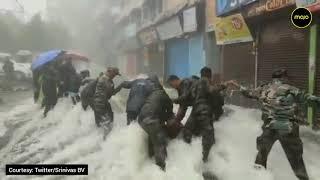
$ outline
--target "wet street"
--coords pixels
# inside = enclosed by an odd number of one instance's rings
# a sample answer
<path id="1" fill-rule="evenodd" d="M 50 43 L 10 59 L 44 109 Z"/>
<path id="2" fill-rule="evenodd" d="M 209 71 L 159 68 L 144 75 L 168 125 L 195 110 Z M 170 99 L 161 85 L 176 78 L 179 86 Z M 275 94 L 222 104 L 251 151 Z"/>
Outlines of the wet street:
<path id="1" fill-rule="evenodd" d="M 0 169 L 0 179 L 18 180 L 31 179 L 46 179 L 50 180 L 61 179 L 103 179 L 122 180 L 129 179 L 136 180 L 140 179 L 161 180 L 183 179 L 190 180 L 203 180 L 202 174 L 205 170 L 215 174 L 221 180 L 296 180 L 283 151 L 279 143 L 276 143 L 270 155 L 268 171 L 262 170 L 258 171 L 253 168 L 253 164 L 256 153 L 255 142 L 256 137 L 261 133 L 260 111 L 232 106 L 227 106 L 228 115 L 215 125 L 217 141 L 210 154 L 209 163 L 204 165 L 201 160 L 201 139 L 196 138 L 190 146 L 178 139 L 170 142 L 168 147 L 167 172 L 163 173 L 147 155 L 147 142 L 146 135 L 137 123 L 126 127 L 126 114 L 122 112 L 120 107 L 116 108 L 114 129 L 105 141 L 102 140 L 102 132 L 95 127 L 93 114 L 91 110 L 83 111 L 80 105 L 72 106 L 70 99 L 60 99 L 54 110 L 49 113 L 47 118 L 43 118 L 42 111 L 39 106 L 34 104 L 29 91 L 22 93 L 7 94 L 5 98 L 14 102 L 0 112 L 2 127 L 1 125 L 0 166 L 4 167 L 6 163 L 21 163 L 32 164 L 36 163 L 51 164 L 58 164 L 69 163 L 89 165 L 89 175 L 84 177 L 74 176 L 44 176 L 12 177 L 4 175 L 4 171 Z M 304 144 L 304 156 L 311 180 L 318 180 L 320 164 L 319 158 L 320 146 L 320 134 L 313 132 L 307 128 L 302 128 L 302 137 Z M 121 98 L 117 96 L 112 100 L 113 107 L 121 106 Z"/>
<path id="2" fill-rule="evenodd" d="M 30 89 L 15 91 L 0 91 L 0 112 L 4 112 L 7 111 L 16 106 L 20 104 L 18 103 L 33 96 L 33 93 L 31 89 L 29 88 Z"/>

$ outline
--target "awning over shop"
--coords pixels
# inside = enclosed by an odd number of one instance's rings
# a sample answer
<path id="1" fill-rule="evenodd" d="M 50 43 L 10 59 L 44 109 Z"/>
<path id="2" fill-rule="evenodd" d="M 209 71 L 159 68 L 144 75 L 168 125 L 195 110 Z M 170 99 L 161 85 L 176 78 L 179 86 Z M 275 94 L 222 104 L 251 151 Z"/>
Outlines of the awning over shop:
<path id="1" fill-rule="evenodd" d="M 175 16 L 169 20 L 157 26 L 157 28 L 156 28 L 159 34 L 161 40 L 164 40 L 171 39 L 171 38 L 179 36 L 183 34 L 183 32 L 180 21 L 178 16 Z"/>
<path id="2" fill-rule="evenodd" d="M 183 31 L 186 32 L 192 32 L 197 31 L 197 27 L 198 27 L 197 23 L 196 12 L 196 7 L 192 7 L 188 9 L 183 12 Z"/>

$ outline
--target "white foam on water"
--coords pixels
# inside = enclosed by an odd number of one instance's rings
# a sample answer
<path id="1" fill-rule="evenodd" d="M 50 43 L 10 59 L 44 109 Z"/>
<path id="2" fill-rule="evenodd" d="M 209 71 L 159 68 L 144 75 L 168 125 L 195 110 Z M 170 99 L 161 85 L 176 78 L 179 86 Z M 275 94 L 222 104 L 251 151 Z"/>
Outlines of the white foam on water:
<path id="1" fill-rule="evenodd" d="M 0 179 L 33 179 L 46 180 L 65 179 L 130 180 L 139 180 L 143 179 L 154 180 L 203 180 L 202 171 L 209 171 L 215 173 L 220 180 L 296 180 L 283 151 L 277 142 L 270 155 L 269 164 L 269 170 L 262 170 L 258 171 L 253 168 L 255 156 L 257 152 L 255 145 L 256 138 L 261 132 L 260 127 L 262 123 L 260 119 L 260 111 L 242 108 L 234 106 L 228 106 L 232 111 L 228 116 L 223 117 L 221 121 L 215 124 L 216 134 L 216 143 L 211 151 L 208 164 L 204 165 L 202 161 L 201 138 L 194 138 L 192 144 L 189 145 L 178 139 L 171 141 L 168 146 L 167 171 L 163 173 L 154 163 L 154 159 L 149 159 L 147 151 L 147 137 L 145 133 L 136 123 L 126 127 L 126 115 L 121 113 L 115 114 L 115 127 L 104 142 L 102 138 L 102 131 L 95 126 L 93 111 L 83 111 L 80 104 L 72 106 L 69 99 L 62 99 L 46 118 L 42 118 L 42 110 L 33 107 L 28 109 L 31 119 L 24 119 L 24 117 L 14 116 L 21 108 L 17 107 L 9 113 L 21 121 L 26 123 L 15 131 L 7 146 L 0 150 L 1 167 L 8 163 L 73 163 L 89 165 L 89 176 L 71 176 L 11 177 L 5 176 L 3 170 L 0 174 Z M 319 159 L 320 145 L 308 137 L 302 137 L 306 147 L 304 156 L 311 180 L 320 180 L 320 161 Z M 303 129 L 303 133 L 312 133 L 307 129 Z M 320 138 L 319 134 L 315 133 L 311 135 Z M 26 102 L 23 108 L 32 102 Z"/>

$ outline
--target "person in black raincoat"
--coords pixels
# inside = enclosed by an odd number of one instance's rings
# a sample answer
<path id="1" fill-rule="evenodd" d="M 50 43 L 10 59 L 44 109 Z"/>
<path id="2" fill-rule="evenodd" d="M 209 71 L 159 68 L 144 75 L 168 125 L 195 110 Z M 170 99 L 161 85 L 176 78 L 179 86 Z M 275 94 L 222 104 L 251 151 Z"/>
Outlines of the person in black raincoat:
<path id="1" fill-rule="evenodd" d="M 43 101 L 42 105 L 44 106 L 44 116 L 46 117 L 48 112 L 52 109 L 53 109 L 57 102 L 58 97 L 57 90 L 57 86 L 58 82 L 56 69 L 54 68 L 53 64 L 49 64 L 44 68 L 43 72 L 42 83 L 42 89 L 44 98 Z"/>
<path id="2" fill-rule="evenodd" d="M 68 91 L 70 84 L 71 77 L 73 77 L 76 73 L 76 71 L 72 64 L 72 63 L 71 59 L 64 59 L 61 64 L 59 64 L 57 68 L 58 68 L 59 76 L 59 89 L 58 96 L 61 97 L 66 96 L 68 95 Z"/>
<path id="3" fill-rule="evenodd" d="M 166 151 L 168 136 L 166 130 L 166 122 L 169 123 L 174 117 L 173 108 L 173 104 L 171 100 L 163 88 L 159 81 L 158 77 L 152 76 L 147 79 L 153 84 L 152 89 L 150 95 L 146 99 L 144 104 L 141 109 L 138 119 L 139 124 L 142 128 L 148 134 L 149 144 L 149 154 L 151 157 L 154 153 L 156 163 L 163 171 L 167 167 L 165 162 L 167 155 L 167 149 Z"/>
<path id="4" fill-rule="evenodd" d="M 75 74 L 70 74 L 69 81 L 69 83 L 67 91 L 68 95 L 70 96 L 72 101 L 74 105 L 78 102 L 80 102 L 80 99 L 79 90 L 81 86 L 81 82 L 82 82 L 80 74 L 74 73 Z"/>
<path id="5" fill-rule="evenodd" d="M 141 109 L 144 103 L 146 98 L 150 93 L 151 89 L 151 85 L 150 80 L 144 79 L 135 79 L 137 80 L 129 81 L 125 81 L 121 84 L 122 88 L 129 89 L 130 89 L 129 95 L 127 101 L 126 109 L 127 115 L 127 125 L 130 125 L 131 122 L 136 120 Z"/>

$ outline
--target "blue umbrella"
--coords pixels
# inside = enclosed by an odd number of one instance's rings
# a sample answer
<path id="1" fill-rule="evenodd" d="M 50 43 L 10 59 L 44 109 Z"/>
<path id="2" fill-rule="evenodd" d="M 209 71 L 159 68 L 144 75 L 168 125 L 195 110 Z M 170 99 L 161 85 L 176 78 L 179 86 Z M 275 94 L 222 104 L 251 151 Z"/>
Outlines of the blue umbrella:
<path id="1" fill-rule="evenodd" d="M 31 69 L 34 70 L 50 62 L 55 60 L 60 54 L 61 52 L 62 54 L 63 50 L 52 50 L 50 51 L 49 51 L 42 53 L 38 56 L 37 57 L 33 62 L 31 66 Z"/>

